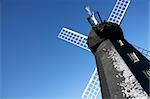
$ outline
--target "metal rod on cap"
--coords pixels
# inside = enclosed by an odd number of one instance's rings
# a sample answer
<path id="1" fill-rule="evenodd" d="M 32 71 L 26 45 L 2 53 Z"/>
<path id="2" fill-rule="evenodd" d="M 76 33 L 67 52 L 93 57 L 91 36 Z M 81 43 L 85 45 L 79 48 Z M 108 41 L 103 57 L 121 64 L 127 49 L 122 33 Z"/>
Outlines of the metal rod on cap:
<path id="1" fill-rule="evenodd" d="M 97 14 L 99 18 L 101 23 L 103 23 L 102 19 L 98 11 L 97 10 Z"/>

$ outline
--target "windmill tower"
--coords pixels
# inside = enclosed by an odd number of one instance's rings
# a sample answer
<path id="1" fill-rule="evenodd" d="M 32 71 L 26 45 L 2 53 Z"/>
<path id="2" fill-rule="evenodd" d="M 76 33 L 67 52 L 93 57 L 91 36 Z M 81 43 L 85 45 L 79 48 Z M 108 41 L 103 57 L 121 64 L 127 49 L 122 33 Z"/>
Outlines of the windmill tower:
<path id="1" fill-rule="evenodd" d="M 87 39 L 88 37 L 76 32 L 66 28 L 62 28 L 62 29 L 59 34 L 58 37 L 64 40 L 74 44 L 89 51 L 87 43 Z M 113 7 L 113 11 L 111 13 L 110 17 L 109 17 L 107 22 L 112 22 L 118 24 L 120 24 L 130 3 L 130 0 L 117 0 L 117 1 L 114 8 Z M 95 69 L 93 74 L 88 84 L 83 93 L 82 98 L 91 99 L 96 99 L 98 94 L 100 93 L 99 78 L 98 74 L 97 69 Z M 117 94 L 111 94 L 114 96 L 110 96 L 111 93 L 102 91 L 103 93 L 103 97 L 107 99 L 109 99 L 106 97 L 110 97 L 110 99 L 113 97 L 115 99 L 119 93 Z M 121 41 L 119 40 L 117 41 L 120 45 L 125 44 L 124 41 Z M 103 49 L 106 53 L 111 54 L 109 53 L 113 51 L 108 52 L 110 51 L 106 49 Z M 144 91 L 142 95 L 141 93 L 141 97 L 143 96 L 147 97 L 147 95 Z M 132 59 L 136 58 L 134 57 L 134 53 L 130 53 L 132 54 L 128 56 L 132 57 L 131 58 L 131 60 L 133 55 L 134 58 Z M 114 52 L 112 53 L 117 53 L 118 50 L 113 50 Z M 93 18 L 94 23 L 96 24 L 98 24 L 98 22 L 96 23 L 96 22 Z M 118 98 L 121 97 L 123 97 L 123 94 L 122 96 L 118 96 Z M 119 75 L 114 75 L 119 77 L 121 76 Z M 108 85 L 102 84 L 105 86 L 106 86 Z M 120 91 L 117 91 L 121 93 L 121 89 Z M 108 88 L 108 87 L 104 87 L 104 88 Z M 137 92 L 136 96 L 138 94 Z M 112 44 L 107 44 L 110 45 Z M 100 70 L 99 68 L 98 70 Z M 109 88 L 110 87 L 111 87 L 110 85 Z M 124 96 L 126 96 L 125 94 Z M 141 88 L 142 90 L 142 87 Z"/>

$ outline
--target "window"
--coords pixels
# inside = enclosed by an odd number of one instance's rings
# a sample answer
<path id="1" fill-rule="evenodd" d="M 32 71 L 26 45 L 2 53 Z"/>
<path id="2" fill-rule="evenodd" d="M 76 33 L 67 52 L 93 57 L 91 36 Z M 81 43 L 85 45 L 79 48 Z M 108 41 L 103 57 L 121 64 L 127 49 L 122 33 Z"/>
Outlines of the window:
<path id="1" fill-rule="evenodd" d="M 146 77 L 150 79 L 150 69 L 146 70 L 141 71 L 146 75 Z"/>
<path id="2" fill-rule="evenodd" d="M 140 61 L 136 54 L 133 52 L 132 53 L 128 53 L 128 55 L 133 62 L 135 63 L 139 61 Z"/>
<path id="3" fill-rule="evenodd" d="M 120 40 L 117 42 L 121 45 L 119 46 L 123 46 L 124 45 L 122 41 Z"/>

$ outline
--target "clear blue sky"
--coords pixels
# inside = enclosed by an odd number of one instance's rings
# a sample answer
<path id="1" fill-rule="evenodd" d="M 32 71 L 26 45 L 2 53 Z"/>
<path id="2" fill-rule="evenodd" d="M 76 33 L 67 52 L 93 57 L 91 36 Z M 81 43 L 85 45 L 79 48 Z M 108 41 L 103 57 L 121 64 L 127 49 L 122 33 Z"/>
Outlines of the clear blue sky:
<path id="1" fill-rule="evenodd" d="M 103 19 L 107 20 L 108 17 L 116 1 L 117 0 L 50 0 L 0 0 L 0 20 L 1 39 L 0 60 L 1 63 L 0 68 L 0 86 L 2 99 L 80 99 L 83 91 L 96 65 L 93 55 L 87 51 L 57 38 L 57 36 L 62 27 L 64 26 L 77 31 L 83 34 L 88 35 L 90 30 L 90 26 L 86 20 L 87 14 L 84 8 L 85 6 L 85 1 L 90 4 L 95 11 L 99 11 Z M 130 43 L 135 44 L 148 50 L 148 40 L 149 36 L 148 25 L 148 14 L 149 0 L 132 0 L 131 4 L 123 21 L 121 25 L 124 32 L 125 37 Z"/>

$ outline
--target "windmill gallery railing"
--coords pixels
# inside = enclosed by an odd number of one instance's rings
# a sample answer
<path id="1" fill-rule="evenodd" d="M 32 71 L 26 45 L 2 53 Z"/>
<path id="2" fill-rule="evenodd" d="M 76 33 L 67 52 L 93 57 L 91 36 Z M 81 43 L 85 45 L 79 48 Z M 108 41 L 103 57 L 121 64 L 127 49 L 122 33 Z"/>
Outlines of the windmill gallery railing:
<path id="1" fill-rule="evenodd" d="M 147 50 L 136 45 L 132 45 L 137 49 L 146 57 L 150 60 L 150 51 Z"/>

